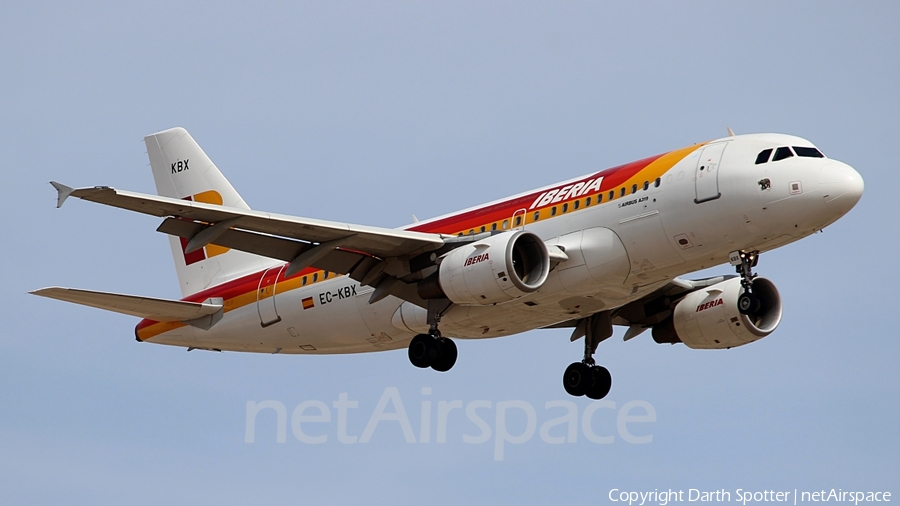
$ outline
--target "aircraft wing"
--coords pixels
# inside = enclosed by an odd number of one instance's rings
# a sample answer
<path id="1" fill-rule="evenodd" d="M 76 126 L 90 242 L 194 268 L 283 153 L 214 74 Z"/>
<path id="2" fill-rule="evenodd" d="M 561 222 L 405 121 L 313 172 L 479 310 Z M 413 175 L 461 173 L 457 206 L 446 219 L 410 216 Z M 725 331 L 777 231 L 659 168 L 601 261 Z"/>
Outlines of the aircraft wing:
<path id="1" fill-rule="evenodd" d="M 611 316 L 611 324 L 630 327 L 624 337 L 626 341 L 630 340 L 671 315 L 674 303 L 689 293 L 715 284 L 734 277 L 734 275 L 726 275 L 694 280 L 690 280 L 676 277 L 660 288 L 639 299 L 613 310 Z M 570 339 L 574 341 L 585 335 L 585 319 L 573 319 L 548 326 L 543 328 L 573 328 L 573 333 Z"/>
<path id="2" fill-rule="evenodd" d="M 311 266 L 333 272 L 350 275 L 353 279 L 376 288 L 370 304 L 388 295 L 393 295 L 425 307 L 425 303 L 418 295 L 414 284 L 399 279 L 410 273 L 401 268 L 393 270 L 391 259 L 403 259 L 407 265 L 410 258 L 445 246 L 443 235 L 350 224 L 277 214 L 120 190 L 104 186 L 75 189 L 56 182 L 50 182 L 58 192 L 57 208 L 70 196 L 154 216 L 166 218 L 157 230 L 164 233 L 188 239 L 185 249 L 187 253 L 212 244 L 290 262 L 284 276 L 290 276 Z"/>
<path id="3" fill-rule="evenodd" d="M 69 196 L 159 217 L 173 217 L 202 223 L 206 226 L 227 222 L 227 227 L 222 227 L 216 232 L 223 232 L 229 229 L 239 229 L 312 243 L 334 243 L 336 247 L 354 250 L 383 258 L 393 257 L 436 249 L 445 244 L 440 235 L 350 224 L 233 208 L 217 205 L 119 190 L 109 187 L 98 187 L 75 189 L 56 183 L 52 183 L 60 193 L 59 206 Z"/>

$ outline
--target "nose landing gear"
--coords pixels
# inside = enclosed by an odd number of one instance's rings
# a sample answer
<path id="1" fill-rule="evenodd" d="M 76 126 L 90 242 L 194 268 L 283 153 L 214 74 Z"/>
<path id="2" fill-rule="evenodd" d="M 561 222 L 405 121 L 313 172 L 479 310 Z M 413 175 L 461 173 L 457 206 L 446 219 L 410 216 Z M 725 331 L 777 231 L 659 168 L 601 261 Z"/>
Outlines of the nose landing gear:
<path id="1" fill-rule="evenodd" d="M 584 326 L 575 328 L 577 334 L 583 327 L 585 339 L 584 357 L 581 362 L 576 362 L 567 367 L 563 377 L 563 384 L 567 393 L 574 396 L 585 396 L 591 399 L 598 400 L 606 396 L 610 391 L 612 384 L 611 374 L 605 367 L 596 365 L 593 356 L 599 343 L 612 335 L 612 326 L 609 312 L 605 312 L 590 316 L 582 321 Z"/>
<path id="2" fill-rule="evenodd" d="M 756 314 L 761 308 L 761 301 L 752 292 L 752 284 L 753 280 L 757 275 L 752 273 L 752 268 L 758 264 L 759 255 L 758 251 L 747 252 L 739 251 L 731 252 L 729 256 L 730 263 L 736 267 L 736 271 L 741 277 L 741 284 L 744 290 L 737 302 L 739 313 L 746 315 Z"/>

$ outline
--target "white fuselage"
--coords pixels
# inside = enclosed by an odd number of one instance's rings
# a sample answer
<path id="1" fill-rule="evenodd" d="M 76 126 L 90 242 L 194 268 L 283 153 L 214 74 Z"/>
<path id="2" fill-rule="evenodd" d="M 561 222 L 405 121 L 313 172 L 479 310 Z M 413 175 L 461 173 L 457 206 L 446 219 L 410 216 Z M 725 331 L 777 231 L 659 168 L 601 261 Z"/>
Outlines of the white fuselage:
<path id="1" fill-rule="evenodd" d="M 492 305 L 455 305 L 441 317 L 440 329 L 444 336 L 471 339 L 509 335 L 619 307 L 649 294 L 678 276 L 727 262 L 730 251 L 768 251 L 815 233 L 847 213 L 862 193 L 862 179 L 850 166 L 831 159 L 799 156 L 756 164 L 757 155 L 764 149 L 786 146 L 812 147 L 808 141 L 788 135 L 759 134 L 723 138 L 696 147 L 655 180 L 633 192 L 630 185 L 598 204 L 562 212 L 552 218 L 525 222 L 524 228 L 565 251 L 569 259 L 556 265 L 541 289 L 513 301 Z M 372 289 L 344 275 L 281 291 L 276 283 L 273 295 L 227 310 L 221 320 L 207 330 L 187 325 L 158 334 L 150 342 L 206 349 L 279 353 L 351 353 L 403 348 L 415 334 L 427 331 L 425 309 L 391 296 L 369 305 Z M 404 228 L 427 226 L 427 221 Z"/>

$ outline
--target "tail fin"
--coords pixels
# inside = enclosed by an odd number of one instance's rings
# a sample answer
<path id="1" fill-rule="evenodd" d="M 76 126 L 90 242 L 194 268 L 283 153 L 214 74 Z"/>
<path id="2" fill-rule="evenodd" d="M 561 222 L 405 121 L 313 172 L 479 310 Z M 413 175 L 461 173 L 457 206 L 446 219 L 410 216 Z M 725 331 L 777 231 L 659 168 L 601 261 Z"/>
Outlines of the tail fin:
<path id="1" fill-rule="evenodd" d="M 251 209 L 184 128 L 173 128 L 144 137 L 158 195 L 244 209 Z M 218 284 L 274 265 L 278 261 L 223 247 L 212 244 L 191 253 L 185 253 L 187 239 L 169 236 L 177 274 L 184 297 Z"/>

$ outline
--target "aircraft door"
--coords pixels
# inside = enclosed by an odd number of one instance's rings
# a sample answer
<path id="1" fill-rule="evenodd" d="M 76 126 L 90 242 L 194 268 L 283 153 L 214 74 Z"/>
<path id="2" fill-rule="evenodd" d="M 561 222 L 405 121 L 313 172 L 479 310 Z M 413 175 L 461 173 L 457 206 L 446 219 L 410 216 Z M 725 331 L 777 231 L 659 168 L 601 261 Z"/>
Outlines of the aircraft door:
<path id="1" fill-rule="evenodd" d="M 257 307 L 261 326 L 266 327 L 282 321 L 277 311 L 275 298 L 277 282 L 285 266 L 283 265 L 279 267 L 274 267 L 266 270 L 260 280 L 257 292 Z"/>
<path id="2" fill-rule="evenodd" d="M 718 173 L 722 155 L 728 143 L 726 142 L 720 142 L 705 146 L 702 151 L 698 161 L 695 173 L 695 188 L 696 196 L 694 201 L 698 204 L 716 199 L 721 196 L 718 186 Z"/>

